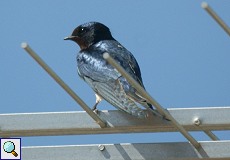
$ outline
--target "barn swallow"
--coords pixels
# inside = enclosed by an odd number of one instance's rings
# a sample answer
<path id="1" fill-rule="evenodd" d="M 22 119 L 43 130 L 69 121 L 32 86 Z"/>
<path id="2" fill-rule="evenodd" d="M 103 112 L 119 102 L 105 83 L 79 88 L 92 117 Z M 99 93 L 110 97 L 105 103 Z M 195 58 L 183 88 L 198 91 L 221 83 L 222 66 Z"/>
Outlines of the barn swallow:
<path id="1" fill-rule="evenodd" d="M 153 109 L 152 105 L 148 103 L 146 99 L 141 96 L 136 89 L 132 87 L 128 81 L 112 66 L 103 58 L 103 53 L 108 52 L 110 56 L 114 58 L 116 62 L 122 66 L 125 70 L 131 76 L 144 88 L 142 80 L 141 73 L 139 66 L 134 56 L 122 45 L 117 41 L 112 36 L 109 28 L 103 24 L 98 22 L 90 22 L 81 25 L 74 29 L 71 35 L 63 40 L 71 40 L 77 43 L 80 47 L 80 51 L 77 56 L 77 70 L 80 77 L 94 90 L 96 97 L 96 102 L 93 108 L 94 111 L 103 98 L 105 100 L 118 109 L 140 118 L 146 118 L 149 113 L 143 111 L 139 105 L 147 106 L 151 110 L 156 114 L 160 114 L 155 110 Z"/>

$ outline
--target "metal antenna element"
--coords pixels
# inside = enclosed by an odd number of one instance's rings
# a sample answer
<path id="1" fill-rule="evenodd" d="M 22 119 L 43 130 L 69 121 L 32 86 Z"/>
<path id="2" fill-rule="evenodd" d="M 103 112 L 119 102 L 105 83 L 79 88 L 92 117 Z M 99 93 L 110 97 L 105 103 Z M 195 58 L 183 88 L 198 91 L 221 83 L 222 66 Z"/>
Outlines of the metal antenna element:
<path id="1" fill-rule="evenodd" d="M 155 106 L 155 107 L 159 112 L 160 113 L 167 118 L 171 120 L 171 121 L 178 129 L 184 136 L 185 137 L 189 140 L 194 147 L 198 149 L 200 146 L 200 144 L 184 129 L 171 115 L 168 111 L 167 111 L 155 100 L 137 83 L 120 65 L 108 54 L 110 53 L 104 53 L 103 56 L 104 59 L 106 60 L 115 68 L 124 76 L 135 89 L 137 89 L 140 94 L 147 99 L 148 102 Z"/>
<path id="2" fill-rule="evenodd" d="M 213 141 L 217 141 L 220 140 L 213 132 L 208 130 L 204 130 L 204 133 L 208 135 Z"/>
<path id="3" fill-rule="evenodd" d="M 201 7 L 202 5 L 202 8 L 206 10 L 213 19 L 224 29 L 226 33 L 230 36 L 230 29 L 227 25 L 215 12 L 208 4 L 207 2 L 202 2 Z M 215 141 L 220 139 L 214 134 L 210 131 L 206 130 L 207 131 L 204 131 L 211 139 Z"/>
<path id="4" fill-rule="evenodd" d="M 213 19 L 224 29 L 229 36 L 230 36 L 230 29 L 227 25 L 214 11 L 208 4 L 209 3 L 204 2 L 203 1 L 201 5 L 202 7 L 202 8 L 206 10 Z"/>
<path id="5" fill-rule="evenodd" d="M 27 43 L 22 43 L 21 46 L 22 48 L 26 50 L 26 51 L 41 67 L 57 82 L 72 98 L 88 113 L 102 128 L 106 127 L 106 123 L 101 120 L 87 105 L 70 87 L 50 68 L 37 54 L 33 51 Z"/>

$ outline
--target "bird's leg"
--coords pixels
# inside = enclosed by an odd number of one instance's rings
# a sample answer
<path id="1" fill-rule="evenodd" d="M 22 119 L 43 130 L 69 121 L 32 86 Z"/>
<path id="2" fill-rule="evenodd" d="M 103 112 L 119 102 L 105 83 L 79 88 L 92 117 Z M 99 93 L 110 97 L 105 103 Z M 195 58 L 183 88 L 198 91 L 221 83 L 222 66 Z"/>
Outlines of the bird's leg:
<path id="1" fill-rule="evenodd" d="M 98 103 L 99 105 L 99 101 L 96 101 L 95 105 L 92 107 L 92 109 L 94 112 L 97 108 Z"/>
<path id="2" fill-rule="evenodd" d="M 98 110 L 97 109 L 97 105 L 102 101 L 102 98 L 97 94 L 95 94 L 96 98 L 96 102 L 92 109 L 94 111 Z"/>

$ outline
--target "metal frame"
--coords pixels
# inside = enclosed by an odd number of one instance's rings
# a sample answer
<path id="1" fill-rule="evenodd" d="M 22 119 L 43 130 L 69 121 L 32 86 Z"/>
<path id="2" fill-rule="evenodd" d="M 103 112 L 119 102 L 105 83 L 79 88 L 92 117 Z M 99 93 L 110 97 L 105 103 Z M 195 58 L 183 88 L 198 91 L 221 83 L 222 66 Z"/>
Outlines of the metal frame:
<path id="1" fill-rule="evenodd" d="M 98 114 L 99 117 L 108 124 L 106 128 L 101 128 L 87 113 L 83 111 L 73 112 L 55 112 L 33 113 L 2 114 L 0 114 L 0 137 L 12 137 L 35 136 L 67 135 L 90 134 L 103 134 L 126 133 L 163 132 L 178 132 L 178 130 L 171 122 L 165 121 L 155 116 L 149 117 L 148 119 L 142 120 L 117 110 L 112 111 L 100 111 Z M 218 130 L 230 130 L 230 107 L 204 107 L 202 108 L 173 108 L 167 110 L 187 131 L 195 131 Z M 199 120 L 199 125 L 196 124 L 197 120 Z"/>
<path id="2" fill-rule="evenodd" d="M 223 141 L 219 142 L 209 141 L 204 142 L 199 142 L 203 150 L 198 151 L 189 143 L 185 142 L 171 143 L 159 143 L 137 144 L 128 144 L 130 143 L 122 144 L 109 144 L 97 145 L 99 144 L 89 145 L 53 146 L 49 146 L 41 147 L 43 146 L 29 147 L 22 147 L 22 160 L 39 160 L 43 159 L 50 160 L 62 160 L 66 159 L 70 160 L 74 160 L 78 159 L 83 160 L 91 160 L 89 159 L 98 160 L 105 160 L 109 159 L 116 160 L 129 160 L 133 159 L 148 160 L 177 160 L 181 159 L 192 160 L 203 158 L 201 159 L 217 159 L 221 158 L 229 159 L 230 155 L 230 141 Z"/>

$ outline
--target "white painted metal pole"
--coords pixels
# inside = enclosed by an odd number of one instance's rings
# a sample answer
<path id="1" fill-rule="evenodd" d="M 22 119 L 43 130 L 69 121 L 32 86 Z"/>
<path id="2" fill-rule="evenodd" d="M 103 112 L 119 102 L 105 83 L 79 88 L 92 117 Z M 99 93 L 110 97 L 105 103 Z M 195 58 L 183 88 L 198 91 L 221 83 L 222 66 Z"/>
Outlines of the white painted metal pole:
<path id="1" fill-rule="evenodd" d="M 230 29 L 227 25 L 214 11 L 208 4 L 209 3 L 203 2 L 202 1 L 201 7 L 202 5 L 202 9 L 203 7 L 215 21 L 224 29 L 229 36 L 230 36 Z"/>
<path id="2" fill-rule="evenodd" d="M 103 128 L 104 127 L 106 127 L 106 123 L 101 120 L 87 105 L 70 87 L 50 68 L 37 54 L 33 51 L 27 43 L 23 43 L 22 42 L 21 47 L 26 50 L 33 59 L 49 74 L 64 90 L 80 105 L 95 121 Z"/>
<path id="3" fill-rule="evenodd" d="M 135 89 L 137 89 L 140 94 L 147 99 L 147 101 L 153 105 L 162 115 L 171 120 L 171 121 L 178 129 L 184 136 L 185 137 L 192 143 L 195 148 L 199 148 L 200 146 L 200 145 L 185 129 L 173 118 L 169 112 L 165 110 L 162 106 L 147 93 L 144 88 L 139 85 L 122 67 L 108 54 L 110 53 L 104 53 L 103 56 L 105 60 L 106 60 L 115 68 L 124 76 Z"/>

